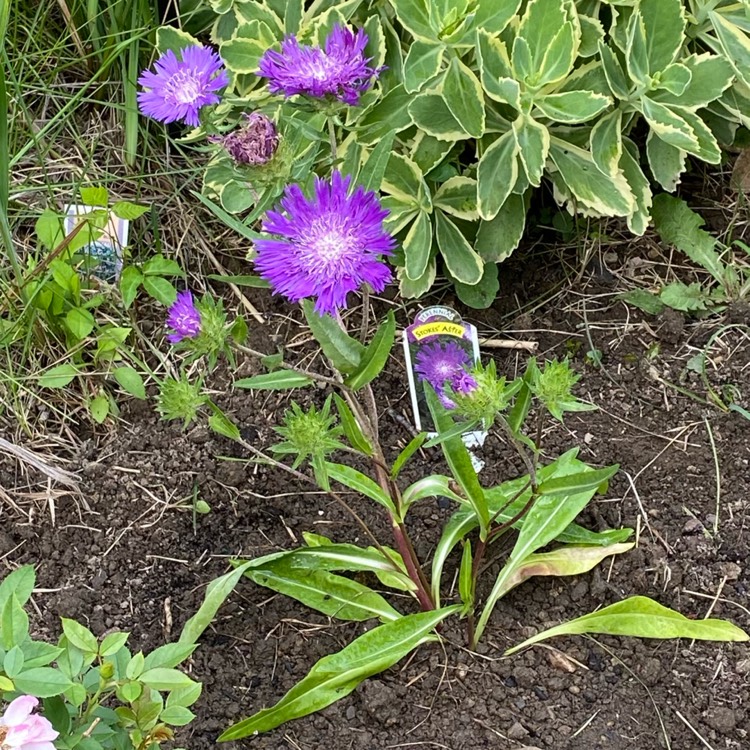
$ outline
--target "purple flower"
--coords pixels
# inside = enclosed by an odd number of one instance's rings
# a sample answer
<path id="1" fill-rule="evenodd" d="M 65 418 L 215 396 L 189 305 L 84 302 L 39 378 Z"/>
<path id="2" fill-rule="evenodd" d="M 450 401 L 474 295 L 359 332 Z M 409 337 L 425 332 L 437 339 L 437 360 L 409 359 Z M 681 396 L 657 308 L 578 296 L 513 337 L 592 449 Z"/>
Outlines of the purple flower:
<path id="1" fill-rule="evenodd" d="M 258 75 L 268 78 L 271 94 L 283 93 L 287 98 L 297 94 L 303 94 L 317 98 L 331 96 L 349 105 L 357 105 L 361 94 L 369 88 L 372 79 L 380 71 L 368 65 L 371 58 L 365 58 L 364 51 L 369 39 L 362 28 L 355 33 L 345 26 L 336 24 L 325 41 L 324 49 L 318 46 L 300 45 L 295 36 L 287 36 L 281 46 L 281 52 L 267 50 L 259 61 Z"/>
<path id="2" fill-rule="evenodd" d="M 191 126 L 200 126 L 199 112 L 201 107 L 219 102 L 220 98 L 215 92 L 227 85 L 229 81 L 220 56 L 207 46 L 196 45 L 180 50 L 181 61 L 171 49 L 164 53 L 154 64 L 155 72 L 145 70 L 137 81 L 145 90 L 137 94 L 142 113 L 163 123 L 182 121 Z"/>
<path id="3" fill-rule="evenodd" d="M 222 137 L 215 137 L 210 140 L 221 143 L 232 158 L 239 164 L 258 166 L 267 163 L 274 155 L 279 143 L 279 136 L 273 121 L 261 112 L 253 112 L 245 116 L 245 123 L 238 129 Z"/>
<path id="4" fill-rule="evenodd" d="M 446 385 L 455 393 L 466 394 L 478 387 L 475 378 L 467 371 L 471 364 L 471 359 L 468 353 L 454 341 L 449 341 L 444 344 L 438 342 L 424 346 L 417 353 L 414 369 L 420 380 L 428 382 L 435 390 L 443 406 L 448 409 L 453 409 L 456 405 L 446 392 Z"/>
<path id="5" fill-rule="evenodd" d="M 307 199 L 298 185 L 289 185 L 280 203 L 281 211 L 268 211 L 261 230 L 277 237 L 257 240 L 255 266 L 261 276 L 269 282 L 275 294 L 281 294 L 294 303 L 304 298 L 316 298 L 315 310 L 320 314 L 331 313 L 346 307 L 348 293 L 359 289 L 366 283 L 374 292 L 381 292 L 392 279 L 391 270 L 379 256 L 391 254 L 395 241 L 382 227 L 388 211 L 382 208 L 375 193 L 360 186 L 352 193 L 348 192 L 351 179 L 334 170 L 330 183 L 316 177 L 313 198 Z"/>
<path id="6" fill-rule="evenodd" d="M 176 300 L 168 310 L 167 326 L 174 331 L 167 336 L 168 341 L 173 344 L 177 344 L 185 338 L 195 338 L 201 331 L 201 316 L 195 305 L 192 294 L 189 290 L 178 293 Z"/>
<path id="7" fill-rule="evenodd" d="M 13 700 L 7 707 L 0 719 L 0 747 L 9 750 L 55 750 L 53 742 L 59 734 L 47 719 L 39 715 L 32 714 L 33 709 L 39 704 L 38 698 L 28 695 L 23 695 Z"/>

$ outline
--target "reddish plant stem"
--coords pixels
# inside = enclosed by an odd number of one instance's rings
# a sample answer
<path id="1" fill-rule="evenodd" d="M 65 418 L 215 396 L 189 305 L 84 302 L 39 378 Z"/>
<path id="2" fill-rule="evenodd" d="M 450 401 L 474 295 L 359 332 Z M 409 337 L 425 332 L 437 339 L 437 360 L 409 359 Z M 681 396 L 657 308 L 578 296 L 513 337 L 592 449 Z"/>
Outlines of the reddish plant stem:
<path id="1" fill-rule="evenodd" d="M 423 581 L 424 575 L 416 560 L 413 549 L 403 526 L 394 521 L 392 523 L 392 530 L 396 545 L 404 561 L 409 576 L 416 586 L 415 594 L 423 610 L 428 611 L 434 610 L 434 604 L 428 589 Z"/>

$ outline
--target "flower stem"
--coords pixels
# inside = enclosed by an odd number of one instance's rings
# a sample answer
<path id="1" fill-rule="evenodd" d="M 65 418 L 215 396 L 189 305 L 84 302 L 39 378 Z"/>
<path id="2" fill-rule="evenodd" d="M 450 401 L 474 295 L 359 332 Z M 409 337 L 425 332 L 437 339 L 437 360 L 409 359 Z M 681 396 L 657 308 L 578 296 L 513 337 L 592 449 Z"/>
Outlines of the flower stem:
<path id="1" fill-rule="evenodd" d="M 368 284 L 364 284 L 362 291 L 362 299 L 363 309 L 361 326 L 360 331 L 360 342 L 364 344 L 366 338 L 369 325 L 370 309 L 370 288 Z"/>
<path id="2" fill-rule="evenodd" d="M 330 143 L 331 153 L 331 159 L 332 163 L 335 163 L 337 159 L 337 143 L 334 118 L 332 115 L 329 115 L 328 120 L 328 127 Z"/>

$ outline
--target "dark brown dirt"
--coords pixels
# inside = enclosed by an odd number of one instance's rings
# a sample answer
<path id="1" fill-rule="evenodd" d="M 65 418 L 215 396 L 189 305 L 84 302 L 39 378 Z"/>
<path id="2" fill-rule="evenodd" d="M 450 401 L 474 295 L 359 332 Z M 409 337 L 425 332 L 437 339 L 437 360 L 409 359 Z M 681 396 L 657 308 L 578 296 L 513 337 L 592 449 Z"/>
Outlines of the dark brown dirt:
<path id="1" fill-rule="evenodd" d="M 578 392 L 601 407 L 598 412 L 569 415 L 564 425 L 551 425 L 544 441 L 549 458 L 577 444 L 583 459 L 597 465 L 619 462 L 623 469 L 580 520 L 593 529 L 627 525 L 638 529 L 638 548 L 577 579 L 533 580 L 512 592 L 497 608 L 478 656 L 463 649 L 464 632 L 449 624 L 444 645 L 429 645 L 330 708 L 247 742 L 258 749 L 515 748 L 550 750 L 646 750 L 691 748 L 742 749 L 750 747 L 750 654 L 746 645 L 577 638 L 559 639 L 504 660 L 501 652 L 533 632 L 634 594 L 648 595 L 693 617 L 720 616 L 750 630 L 749 591 L 750 421 L 696 401 L 669 384 L 706 396 L 701 378 L 684 368 L 718 326 L 716 321 L 697 324 L 638 317 L 603 288 L 582 307 L 579 287 L 528 315 L 509 320 L 503 301 L 490 311 L 468 314 L 487 334 L 517 328 L 516 337 L 539 340 L 541 356 L 572 354 L 582 377 Z M 226 570 L 228 556 L 255 556 L 292 545 L 308 529 L 342 541 L 356 541 L 362 532 L 325 495 L 311 493 L 277 471 L 229 459 L 248 457 L 234 444 L 215 436 L 201 425 L 182 433 L 177 425 L 159 422 L 150 404 L 130 402 L 117 429 L 87 435 L 66 457 L 82 477 L 82 497 L 57 496 L 53 526 L 42 480 L 6 460 L 0 466 L 3 487 L 21 510 L 1 504 L 0 554 L 6 566 L 38 563 L 41 592 L 34 598 L 45 617 L 37 626 L 56 638 L 59 615 L 80 618 L 99 635 L 111 628 L 131 630 L 133 648 L 151 648 L 175 636 L 201 601 L 204 585 Z M 246 582 L 225 605 L 188 667 L 193 677 L 205 683 L 196 721 L 182 732 L 180 744 L 195 750 L 215 747 L 215 737 L 231 723 L 277 700 L 322 656 L 342 647 L 366 626 L 333 622 L 301 605 Z M 730 329 L 712 346 L 707 380 L 718 393 L 733 392 L 741 405 L 748 406 L 750 352 L 741 329 Z M 272 441 L 271 424 L 288 399 L 284 395 L 240 392 L 218 397 L 219 403 L 244 427 L 246 438 L 264 447 Z M 408 415 L 408 403 L 397 351 L 378 387 L 385 440 L 394 450 L 410 438 L 404 427 L 385 413 L 386 406 Z M 428 559 L 450 510 L 434 502 L 415 507 L 411 520 L 417 552 Z M 485 447 L 482 481 L 489 485 L 521 473 L 521 466 L 506 445 L 494 438 Z M 531 262 L 499 299 L 526 299 L 538 276 Z M 525 354 L 493 350 L 500 370 L 512 376 L 523 366 Z M 716 442 L 721 481 L 716 535 L 716 478 L 707 422 Z M 351 500 L 381 534 L 386 526 L 364 499 Z M 195 519 L 189 509 L 195 487 L 212 511 Z M 593 367 L 585 356 L 592 346 L 602 354 L 602 368 Z M 255 302 L 272 313 L 282 308 L 261 295 Z M 439 456 L 431 454 L 424 471 L 439 469 Z M 257 346 L 273 347 L 256 331 Z M 300 332 L 289 323 L 281 338 Z M 398 598 L 395 606 L 410 609 L 410 602 Z M 227 392 L 223 377 L 211 385 Z M 252 372 L 245 362 L 238 375 Z"/>

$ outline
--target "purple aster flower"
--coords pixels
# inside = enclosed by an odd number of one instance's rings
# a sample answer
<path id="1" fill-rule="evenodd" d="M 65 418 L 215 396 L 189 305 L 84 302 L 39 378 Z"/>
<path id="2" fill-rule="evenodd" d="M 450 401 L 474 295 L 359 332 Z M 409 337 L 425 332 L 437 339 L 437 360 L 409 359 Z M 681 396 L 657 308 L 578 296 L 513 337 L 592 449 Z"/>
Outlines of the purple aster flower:
<path id="1" fill-rule="evenodd" d="M 307 199 L 298 185 L 288 186 L 277 210 L 268 212 L 262 226 L 263 231 L 276 236 L 271 239 L 260 239 L 255 244 L 257 253 L 254 263 L 261 276 L 269 282 L 275 294 L 281 294 L 294 303 L 304 298 L 316 298 L 315 309 L 319 314 L 332 313 L 346 306 L 348 293 L 360 289 L 365 283 L 375 292 L 381 292 L 392 279 L 391 270 L 379 256 L 391 255 L 395 240 L 382 228 L 389 211 L 382 208 L 375 193 L 360 186 L 349 195 L 350 177 L 334 171 L 330 182 L 316 178 L 313 198 Z"/>
<path id="2" fill-rule="evenodd" d="M 257 166 L 267 163 L 274 155 L 279 143 L 279 136 L 275 125 L 272 120 L 260 112 L 253 112 L 248 115 L 244 114 L 245 122 L 241 127 L 222 137 L 213 137 L 209 139 L 215 142 L 221 143 L 237 164 Z"/>
<path id="3" fill-rule="evenodd" d="M 471 364 L 471 360 L 468 353 L 454 341 L 449 341 L 444 344 L 438 342 L 424 346 L 417 353 L 414 369 L 420 380 L 428 382 L 435 390 L 439 399 L 445 408 L 451 409 L 455 408 L 456 404 L 445 391 L 446 384 L 455 393 L 468 393 L 477 387 L 477 382 L 468 370 Z"/>
<path id="4" fill-rule="evenodd" d="M 281 46 L 281 51 L 267 50 L 259 61 L 258 75 L 268 78 L 270 91 L 275 94 L 282 93 L 287 97 L 302 94 L 317 98 L 331 96 L 349 105 L 357 106 L 361 94 L 369 88 L 372 78 L 380 72 L 369 65 L 370 59 L 363 56 L 368 40 L 367 34 L 361 29 L 354 33 L 344 25 L 336 24 L 325 41 L 324 49 L 318 46 L 300 45 L 295 36 L 287 36 Z"/>
<path id="5" fill-rule="evenodd" d="M 177 344 L 185 338 L 195 338 L 201 331 L 201 317 L 193 299 L 192 294 L 188 289 L 179 293 L 173 305 L 168 309 L 167 326 L 174 331 L 167 336 L 168 341 L 173 344 Z"/>
<path id="6" fill-rule="evenodd" d="M 229 84 L 228 75 L 218 54 L 206 46 L 196 45 L 180 50 L 180 60 L 171 49 L 166 52 L 154 63 L 155 72 L 146 69 L 137 81 L 145 90 L 137 94 L 142 113 L 163 123 L 182 121 L 191 126 L 200 126 L 199 112 L 201 107 L 218 103 L 221 99 L 215 92 Z"/>

